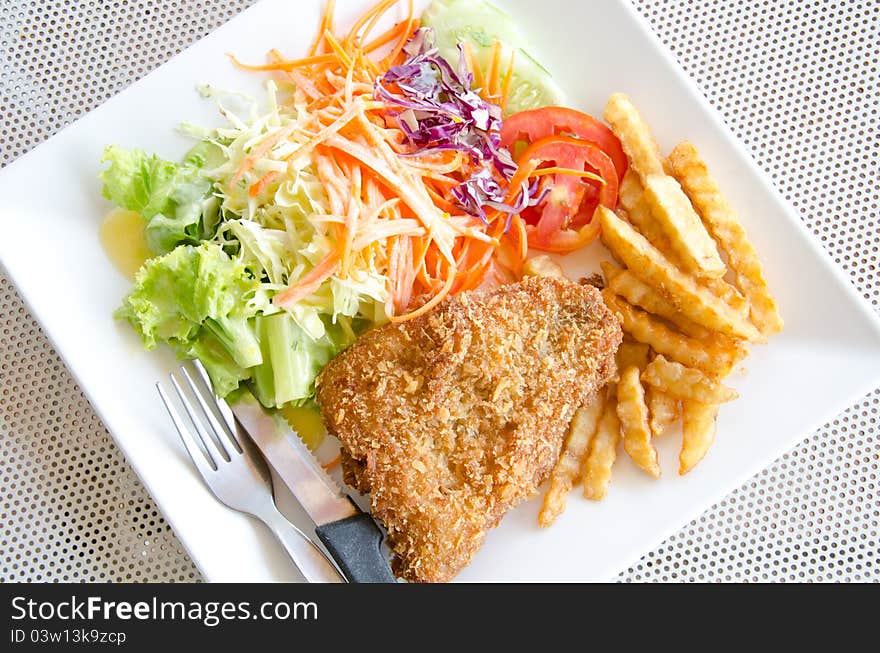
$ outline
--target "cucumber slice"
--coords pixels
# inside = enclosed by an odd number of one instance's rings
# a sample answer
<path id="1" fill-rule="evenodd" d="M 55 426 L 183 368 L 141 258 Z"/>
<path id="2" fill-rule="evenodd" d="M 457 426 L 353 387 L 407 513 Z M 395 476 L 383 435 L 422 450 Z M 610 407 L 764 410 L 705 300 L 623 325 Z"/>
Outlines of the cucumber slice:
<path id="1" fill-rule="evenodd" d="M 434 29 L 436 37 L 436 45 L 444 58 L 450 52 L 457 56 L 456 44 L 465 40 L 470 41 L 475 50 L 490 48 L 496 39 L 511 47 L 518 48 L 524 45 L 522 37 L 509 15 L 484 0 L 434 0 L 422 14 L 421 24 Z"/>
<path id="2" fill-rule="evenodd" d="M 562 91 L 547 71 L 524 50 L 520 47 L 514 61 L 514 65 L 509 93 L 505 110 L 505 114 L 552 105 L 564 105 L 564 95 Z"/>
<path id="3" fill-rule="evenodd" d="M 482 68 L 486 68 L 493 42 L 497 40 L 503 44 L 502 61 L 508 61 L 512 51 L 516 51 L 506 114 L 553 104 L 562 104 L 564 95 L 547 70 L 540 65 L 526 50 L 523 36 L 509 15 L 484 0 L 434 0 L 423 13 L 421 24 L 434 29 L 436 45 L 440 54 L 456 66 L 459 56 L 457 44 L 466 41 L 470 43 L 477 62 Z"/>

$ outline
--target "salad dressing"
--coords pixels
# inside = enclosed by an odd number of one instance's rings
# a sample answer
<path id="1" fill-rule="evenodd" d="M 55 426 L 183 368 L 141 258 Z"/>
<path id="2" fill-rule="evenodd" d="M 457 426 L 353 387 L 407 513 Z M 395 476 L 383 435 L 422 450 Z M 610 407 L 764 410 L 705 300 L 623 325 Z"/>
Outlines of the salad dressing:
<path id="1" fill-rule="evenodd" d="M 300 437 L 310 450 L 316 451 L 324 439 L 326 431 L 319 412 L 313 408 L 293 406 L 286 406 L 279 409 L 280 414 L 284 417 L 293 430 L 297 432 Z"/>
<path id="2" fill-rule="evenodd" d="M 107 214 L 99 230 L 99 236 L 101 244 L 108 258 L 117 270 L 129 279 L 133 280 L 137 271 L 152 254 L 147 244 L 145 230 L 146 222 L 138 212 L 117 208 Z"/>

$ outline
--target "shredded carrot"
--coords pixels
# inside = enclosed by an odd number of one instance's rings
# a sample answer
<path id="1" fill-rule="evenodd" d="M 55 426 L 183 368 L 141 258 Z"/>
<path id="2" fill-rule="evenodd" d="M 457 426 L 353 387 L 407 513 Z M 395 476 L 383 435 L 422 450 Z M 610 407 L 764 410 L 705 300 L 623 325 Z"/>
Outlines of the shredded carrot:
<path id="1" fill-rule="evenodd" d="M 242 63 L 232 54 L 227 55 L 237 67 L 247 70 L 254 71 L 285 71 L 317 64 L 332 63 L 336 61 L 335 54 L 329 53 L 327 54 L 314 55 L 299 59 L 293 60 L 282 60 L 267 64 L 261 65 L 254 65 Z"/>
<path id="2" fill-rule="evenodd" d="M 606 182 L 601 176 L 589 171 L 558 167 L 552 166 L 554 167 L 538 168 L 532 172 L 531 177 L 538 177 L 553 174 L 559 174 L 587 178 L 599 182 L 604 185 Z"/>
<path id="3" fill-rule="evenodd" d="M 519 245 L 518 257 L 520 265 L 527 259 L 528 245 L 527 232 L 525 226 L 525 221 L 518 214 L 513 216 L 511 226 L 513 231 L 518 239 Z"/>
<path id="4" fill-rule="evenodd" d="M 361 198 L 362 178 L 361 168 L 355 165 L 346 176 L 351 183 L 351 189 L 348 198 L 348 209 L 346 213 L 346 218 L 342 248 L 341 272 L 343 279 L 347 277 L 351 268 L 351 261 L 353 254 L 353 244 L 357 230 L 357 222 L 363 210 Z"/>
<path id="5" fill-rule="evenodd" d="M 254 180 L 252 169 L 258 160 L 275 152 L 276 160 L 295 166 L 299 160 L 311 163 L 326 193 L 328 214 L 312 216 L 312 222 L 332 239 L 332 250 L 324 259 L 272 298 L 277 307 L 288 308 L 317 290 L 330 277 L 346 278 L 367 265 L 379 265 L 387 280 L 386 314 L 396 322 L 424 315 L 451 293 L 475 288 L 488 279 L 517 277 L 528 250 L 524 223 L 519 217 L 492 210 L 485 224 L 460 210 L 450 192 L 468 177 L 474 168 L 464 153 L 452 151 L 413 157 L 408 142 L 395 117 L 398 109 L 374 98 L 374 81 L 406 56 L 402 49 L 420 25 L 411 0 L 406 0 L 405 16 L 376 36 L 370 36 L 399 0 L 378 0 L 341 36 L 334 28 L 335 0 L 327 0 L 318 30 L 305 57 L 289 60 L 276 50 L 269 51 L 266 65 L 248 65 L 229 55 L 235 65 L 248 70 L 274 72 L 297 87 L 296 118 L 264 135 L 232 175 L 231 186 L 248 177 L 248 194 L 254 198 L 286 173 L 273 169 Z M 510 92 L 514 54 L 502 72 L 502 47 L 494 42 L 486 71 L 481 70 L 469 44 L 462 50 L 475 87 L 488 100 L 505 102 Z M 515 184 L 511 180 L 509 194 L 514 200 L 526 175 Z M 411 301 L 424 295 L 413 311 Z M 558 170 L 562 174 L 591 174 Z M 373 54 L 385 47 L 386 56 Z"/>
<path id="6" fill-rule="evenodd" d="M 352 66 L 352 59 L 346 51 L 342 44 L 329 31 L 325 31 L 324 35 L 324 39 L 328 44 L 338 60 L 346 69 Z"/>
<path id="7" fill-rule="evenodd" d="M 291 82 L 298 88 L 302 90 L 310 99 L 315 100 L 322 96 L 321 92 L 317 88 L 314 83 L 295 68 L 287 71 L 282 71 L 284 78 Z M 283 58 L 276 48 L 269 52 L 269 63 L 276 63 L 283 60 Z"/>
<path id="8" fill-rule="evenodd" d="M 436 205 L 444 211 L 450 212 L 455 210 L 455 205 L 434 189 L 428 186 L 427 189 L 430 196 Z"/>
<path id="9" fill-rule="evenodd" d="M 503 81 L 500 92 L 500 105 L 502 109 L 502 113 L 506 111 L 507 104 L 509 96 L 509 93 L 512 81 L 516 50 L 511 48 L 511 53 L 507 69 L 505 72 Z"/>
<path id="10" fill-rule="evenodd" d="M 498 78 L 500 66 L 501 52 L 501 44 L 498 40 L 494 40 L 492 46 L 490 60 L 487 75 L 487 91 L 490 97 L 496 98 L 500 91 L 500 87 L 498 82 Z"/>
<path id="11" fill-rule="evenodd" d="M 333 31 L 332 20 L 335 9 L 335 0 L 327 0 L 318 29 L 309 50 L 309 55 L 313 56 L 317 53 L 322 41 L 325 31 Z"/>
<path id="12" fill-rule="evenodd" d="M 480 66 L 476 62 L 473 55 L 473 50 L 469 41 L 465 41 L 463 44 L 463 52 L 467 66 L 473 77 L 473 84 L 475 88 L 483 90 L 485 84 Z"/>
<path id="13" fill-rule="evenodd" d="M 443 286 L 433 297 L 420 307 L 402 316 L 390 316 L 391 321 L 398 322 L 409 320 L 419 316 L 428 312 L 443 300 L 449 293 L 455 280 L 455 274 L 448 274 Z"/>
<path id="14" fill-rule="evenodd" d="M 273 303 L 280 308 L 287 308 L 316 291 L 322 283 L 336 272 L 339 264 L 339 252 L 333 251 L 322 261 L 313 268 L 297 282 L 273 297 Z"/>
<path id="15" fill-rule="evenodd" d="M 276 170 L 272 170 L 268 172 L 256 182 L 249 187 L 248 194 L 251 197 L 257 197 L 274 179 L 280 175 L 280 172 Z"/>
<path id="16" fill-rule="evenodd" d="M 322 467 L 326 470 L 331 470 L 337 467 L 341 464 L 342 457 L 341 453 L 334 458 L 326 463 L 322 464 Z"/>
<path id="17" fill-rule="evenodd" d="M 364 53 L 369 54 L 393 41 L 397 38 L 403 45 L 410 38 L 411 34 L 418 25 L 419 21 L 417 19 L 413 19 L 411 24 L 407 22 L 399 22 L 365 45 L 363 48 Z"/>
<path id="18" fill-rule="evenodd" d="M 412 0 L 408 0 L 408 13 L 403 34 L 405 35 L 399 41 L 386 60 L 389 62 L 395 62 L 402 50 L 411 32 L 414 20 L 413 13 L 413 4 Z"/>
<path id="19" fill-rule="evenodd" d="M 388 0 L 387 6 L 385 9 L 378 11 L 372 17 L 366 24 L 362 31 L 359 35 L 355 35 L 355 38 L 351 41 L 354 43 L 361 43 L 365 42 L 366 38 L 372 31 L 382 17 L 386 10 L 397 3 L 397 0 Z"/>
<path id="20" fill-rule="evenodd" d="M 345 41 L 352 42 L 356 39 L 361 28 L 369 22 L 373 22 L 392 6 L 399 0 L 381 0 L 376 4 L 360 16 L 349 31 Z"/>
<path id="21" fill-rule="evenodd" d="M 253 166 L 256 161 L 268 153 L 272 148 L 298 128 L 297 123 L 292 123 L 286 127 L 279 129 L 267 136 L 263 141 L 252 153 L 245 157 L 240 167 L 235 173 L 229 183 L 229 188 L 233 188 Z"/>
<path id="22" fill-rule="evenodd" d="M 507 67 L 502 72 L 502 64 L 503 46 L 497 39 L 490 48 L 484 72 L 474 54 L 472 45 L 468 42 L 463 43 L 462 51 L 468 70 L 473 76 L 473 87 L 483 99 L 499 104 L 503 112 L 506 111 L 507 104 L 511 91 L 516 50 L 512 48 L 507 63 Z"/>

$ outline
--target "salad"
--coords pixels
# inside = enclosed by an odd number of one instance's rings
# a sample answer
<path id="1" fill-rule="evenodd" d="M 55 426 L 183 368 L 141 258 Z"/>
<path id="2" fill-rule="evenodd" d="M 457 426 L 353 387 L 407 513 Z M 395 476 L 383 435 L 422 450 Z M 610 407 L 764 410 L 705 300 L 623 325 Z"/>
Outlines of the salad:
<path id="1" fill-rule="evenodd" d="M 364 13 L 347 32 L 337 29 L 330 0 L 307 55 L 293 60 L 272 49 L 263 65 L 231 60 L 234 65 L 268 76 L 265 97 L 237 108 L 241 97 L 202 86 L 201 93 L 216 103 L 225 124 L 214 129 L 185 126 L 195 144 L 180 162 L 111 145 L 104 151 L 103 194 L 117 206 L 140 213 L 150 254 L 117 314 L 138 331 L 147 349 L 166 342 L 182 356 L 202 361 L 218 394 L 225 397 L 246 385 L 267 408 L 307 406 L 313 401 L 315 377 L 328 362 L 374 324 L 411 319 L 432 309 L 449 294 L 518 280 L 530 249 L 566 253 L 587 245 L 598 235 L 597 207 L 614 208 L 628 160 L 610 128 L 587 114 L 562 106 L 563 96 L 548 72 L 529 55 L 522 36 L 508 16 L 483 0 L 436 0 L 419 18 L 410 3 L 383 0 Z M 376 24 L 403 3 L 405 18 L 378 34 Z"/>

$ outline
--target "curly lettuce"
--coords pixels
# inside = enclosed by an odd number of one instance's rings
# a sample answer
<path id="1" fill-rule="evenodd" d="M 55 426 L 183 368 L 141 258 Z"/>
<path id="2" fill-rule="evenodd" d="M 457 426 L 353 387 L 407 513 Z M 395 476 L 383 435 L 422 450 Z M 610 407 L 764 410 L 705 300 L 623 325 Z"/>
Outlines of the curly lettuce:
<path id="1" fill-rule="evenodd" d="M 207 370 L 218 395 L 226 397 L 245 381 L 251 381 L 258 398 L 267 407 L 305 403 L 313 396 L 315 379 L 325 364 L 354 340 L 356 334 L 364 325 L 362 320 L 331 320 L 329 316 L 317 317 L 320 327 L 309 330 L 299 325 L 290 313 L 277 311 L 270 304 L 258 278 L 241 256 L 228 254 L 216 243 L 207 242 L 197 246 L 183 245 L 162 256 L 150 259 L 138 273 L 134 286 L 116 316 L 126 319 L 141 336 L 147 350 L 161 342 L 169 344 L 183 357 L 199 359 Z"/>
<path id="2" fill-rule="evenodd" d="M 258 290 L 259 283 L 239 261 L 228 255 L 217 244 L 205 243 L 197 247 L 186 245 L 178 247 L 163 256 L 150 259 L 137 274 L 134 286 L 117 312 L 117 317 L 126 319 L 141 336 L 147 349 L 154 348 L 158 342 L 168 343 L 180 353 L 199 358 L 208 370 L 218 394 L 225 395 L 237 388 L 240 382 L 250 377 L 249 369 L 262 363 L 260 345 L 253 322 L 256 312 L 249 309 L 249 301 Z"/>
<path id="3" fill-rule="evenodd" d="M 120 207 L 140 213 L 147 222 L 146 233 L 149 247 L 156 255 L 168 252 L 180 244 L 197 244 L 216 223 L 217 201 L 211 196 L 212 182 L 200 174 L 214 145 L 204 141 L 189 153 L 180 165 L 140 150 L 126 150 L 115 145 L 107 146 L 101 161 L 111 164 L 99 174 L 103 185 L 102 195 Z"/>

